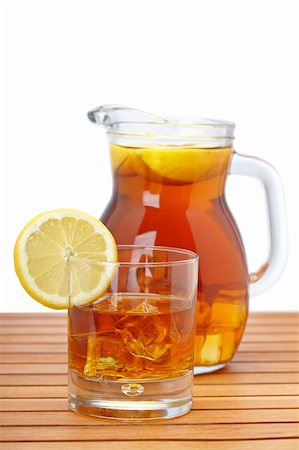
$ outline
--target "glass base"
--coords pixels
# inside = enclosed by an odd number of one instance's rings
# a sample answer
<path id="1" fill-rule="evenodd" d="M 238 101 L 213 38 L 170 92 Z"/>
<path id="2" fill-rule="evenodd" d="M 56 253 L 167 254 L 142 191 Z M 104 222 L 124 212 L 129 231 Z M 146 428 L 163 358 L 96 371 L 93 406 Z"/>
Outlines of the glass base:
<path id="1" fill-rule="evenodd" d="M 195 366 L 194 369 L 194 375 L 206 374 L 212 372 L 216 371 L 225 367 L 227 363 L 221 363 L 223 364 L 219 364 L 208 366 Z"/>
<path id="2" fill-rule="evenodd" d="M 85 378 L 74 372 L 70 371 L 69 376 L 69 393 L 68 402 L 71 409 L 76 412 L 87 415 L 104 418 L 139 421 L 172 418 L 185 414 L 192 408 L 192 395 L 193 375 L 192 371 L 179 378 L 155 380 L 123 380 L 119 381 L 93 380 Z"/>

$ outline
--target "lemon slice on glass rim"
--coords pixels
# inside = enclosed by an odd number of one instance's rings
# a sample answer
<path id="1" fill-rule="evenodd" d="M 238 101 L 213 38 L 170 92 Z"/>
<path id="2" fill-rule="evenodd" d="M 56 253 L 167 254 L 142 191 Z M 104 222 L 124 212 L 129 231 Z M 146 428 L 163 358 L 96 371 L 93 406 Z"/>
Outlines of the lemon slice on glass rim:
<path id="1" fill-rule="evenodd" d="M 103 223 L 97 219 L 83 212 L 72 209 L 61 209 L 45 212 L 33 218 L 23 229 L 18 236 L 14 250 L 14 260 L 16 272 L 23 287 L 34 299 L 48 307 L 56 309 L 65 309 L 73 305 L 79 306 L 91 303 L 106 291 L 110 284 L 115 270 L 115 264 L 101 264 L 106 261 L 112 263 L 117 261 L 117 250 L 113 236 Z"/>

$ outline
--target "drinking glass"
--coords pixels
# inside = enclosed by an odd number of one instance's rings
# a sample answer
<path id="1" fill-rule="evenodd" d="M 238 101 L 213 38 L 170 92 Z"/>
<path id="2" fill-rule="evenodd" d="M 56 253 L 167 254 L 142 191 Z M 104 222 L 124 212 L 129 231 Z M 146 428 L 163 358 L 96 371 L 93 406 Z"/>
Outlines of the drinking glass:
<path id="1" fill-rule="evenodd" d="M 198 264 L 198 256 L 191 251 L 167 247 L 154 247 L 127 245 L 118 245 L 118 263 L 103 262 L 103 270 L 108 265 L 113 276 L 109 287 L 106 292 L 91 305 L 77 306 L 70 304 L 69 311 L 69 405 L 73 411 L 99 417 L 132 420 L 156 419 L 176 417 L 190 411 L 192 402 L 194 334 L 195 326 L 195 309 L 197 294 Z"/>

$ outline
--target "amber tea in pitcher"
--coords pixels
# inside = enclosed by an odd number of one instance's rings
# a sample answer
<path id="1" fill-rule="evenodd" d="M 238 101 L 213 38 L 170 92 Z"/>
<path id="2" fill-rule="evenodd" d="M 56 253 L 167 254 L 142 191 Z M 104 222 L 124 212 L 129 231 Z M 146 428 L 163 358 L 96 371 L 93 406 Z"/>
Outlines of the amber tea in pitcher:
<path id="1" fill-rule="evenodd" d="M 271 166 L 261 160 L 236 154 L 232 147 L 234 125 L 230 122 L 194 119 L 166 119 L 132 109 L 109 105 L 90 112 L 89 119 L 106 127 L 109 140 L 113 177 L 113 191 L 111 199 L 101 218 L 114 235 L 118 244 L 163 245 L 192 250 L 199 255 L 199 271 L 195 347 L 195 373 L 204 373 L 223 367 L 233 356 L 241 340 L 247 318 L 249 284 L 253 294 L 263 291 L 275 281 L 283 269 L 286 257 L 286 232 L 283 195 L 281 184 L 277 174 Z M 270 236 L 273 245 L 268 260 L 258 272 L 249 275 L 242 240 L 236 224 L 225 199 L 225 184 L 229 173 L 241 174 L 260 178 L 264 184 L 269 206 Z M 281 235 L 277 239 L 277 229 Z"/>

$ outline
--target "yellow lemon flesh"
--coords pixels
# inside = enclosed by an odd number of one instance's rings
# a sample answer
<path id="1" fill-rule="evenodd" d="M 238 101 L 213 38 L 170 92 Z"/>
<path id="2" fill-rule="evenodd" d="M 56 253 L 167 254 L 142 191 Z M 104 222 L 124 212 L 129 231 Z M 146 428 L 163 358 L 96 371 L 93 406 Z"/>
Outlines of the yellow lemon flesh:
<path id="1" fill-rule="evenodd" d="M 112 168 L 120 175 L 129 176 L 136 173 L 148 179 L 158 182 L 162 180 L 167 183 L 189 183 L 203 181 L 209 178 L 221 175 L 228 165 L 230 156 L 232 152 L 232 147 L 216 148 L 196 148 L 172 147 L 150 148 L 128 148 L 120 146 L 111 145 Z"/>
<path id="2" fill-rule="evenodd" d="M 15 269 L 21 283 L 30 296 L 46 306 L 56 309 L 65 309 L 73 305 L 84 305 L 92 302 L 105 292 L 110 284 L 116 264 L 102 264 L 106 261 L 113 263 L 117 261 L 117 250 L 113 236 L 103 223 L 83 212 L 70 209 L 60 209 L 62 210 L 47 211 L 32 219 L 23 229 L 20 233 L 15 244 L 14 255 Z"/>

